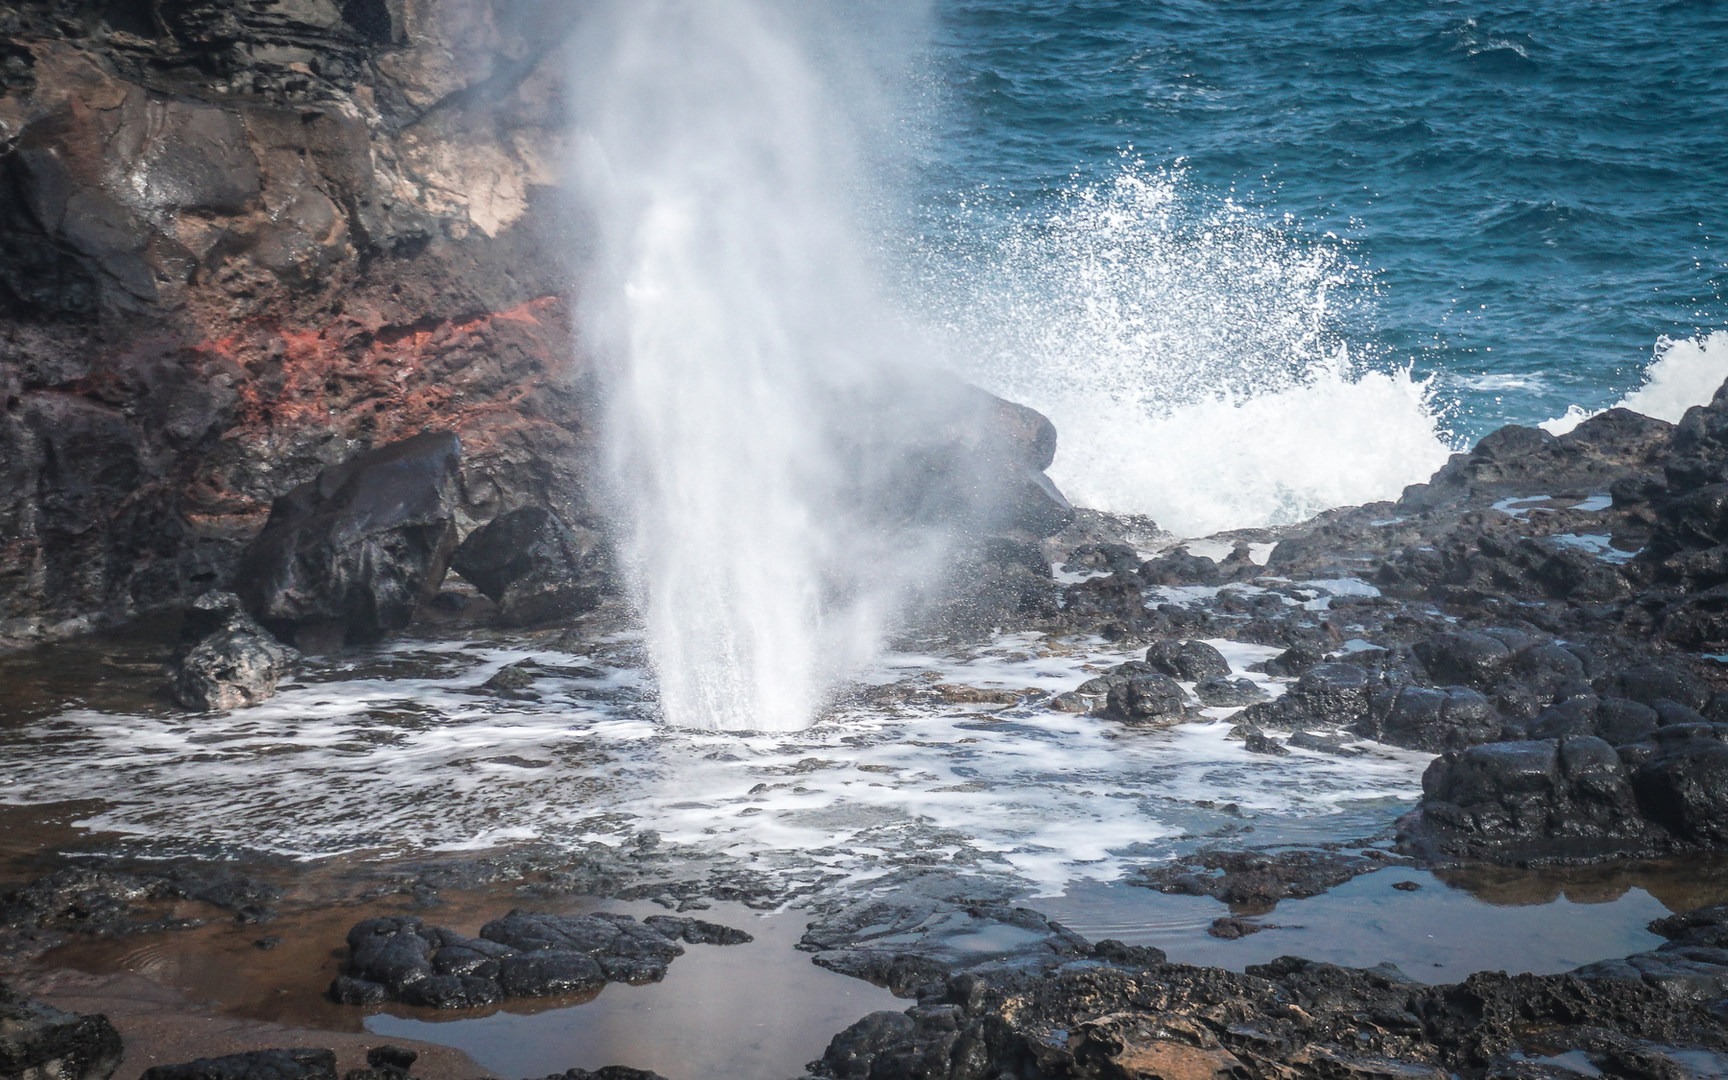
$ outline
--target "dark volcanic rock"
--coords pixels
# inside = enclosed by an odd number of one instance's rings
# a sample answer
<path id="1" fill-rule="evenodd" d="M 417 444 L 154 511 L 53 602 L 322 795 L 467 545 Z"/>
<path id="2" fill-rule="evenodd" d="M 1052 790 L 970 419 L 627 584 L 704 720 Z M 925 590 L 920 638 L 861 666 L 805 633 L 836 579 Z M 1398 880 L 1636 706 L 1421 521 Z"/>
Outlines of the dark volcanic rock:
<path id="1" fill-rule="evenodd" d="M 891 893 L 838 905 L 819 914 L 807 930 L 798 948 L 814 953 L 814 962 L 823 967 L 866 980 L 902 994 L 959 971 L 984 972 L 1044 969 L 1089 951 L 1086 941 L 1046 916 L 995 895 L 976 895 L 977 883 L 932 873 L 902 876 Z"/>
<path id="2" fill-rule="evenodd" d="M 1268 697 L 1267 693 L 1252 681 L 1244 678 L 1232 679 L 1222 676 L 1211 676 L 1197 681 L 1195 693 L 1203 705 L 1210 707 L 1236 707 L 1254 704 L 1265 701 Z"/>
<path id="3" fill-rule="evenodd" d="M 263 922 L 274 916 L 270 906 L 280 895 L 279 888 L 235 874 L 228 867 L 189 864 L 163 872 L 146 874 L 92 867 L 64 868 L 0 894 L 0 946 L 38 949 L 61 942 L 71 935 L 111 937 L 201 926 L 206 919 L 187 915 L 185 901 L 207 904 L 239 922 Z"/>
<path id="4" fill-rule="evenodd" d="M 428 433 L 355 456 L 277 499 L 265 529 L 247 550 L 235 588 L 253 614 L 275 634 L 304 648 L 373 642 L 408 625 L 419 605 L 437 592 L 455 546 L 455 513 L 460 457 L 460 441 L 451 433 Z"/>
<path id="5" fill-rule="evenodd" d="M 1266 910 L 1281 900 L 1317 896 L 1359 875 L 1383 868 L 1389 861 L 1354 854 L 1310 849 L 1267 851 L 1207 849 L 1143 872 L 1133 883 L 1168 893 L 1211 897 L 1233 905 L 1252 905 Z"/>
<path id="6" fill-rule="evenodd" d="M 917 1004 L 901 1013 L 876 1012 L 836 1036 L 812 1071 L 819 1077 L 896 1080 L 932 1077 L 1061 1077 L 1070 1080 L 1121 1080 L 1126 1077 L 1310 1077 L 1444 1080 L 1450 1076 L 1560 1079 L 1581 1074 L 1650 1077 L 1714 1076 L 1728 1066 L 1728 1032 L 1720 1018 L 1728 980 L 1728 905 L 1658 920 L 1650 928 L 1671 940 L 1659 949 L 1557 975 L 1511 975 L 1485 971 L 1451 985 L 1419 985 L 1390 965 L 1359 971 L 1287 956 L 1239 973 L 1167 962 L 1162 953 L 1109 941 L 1044 966 L 956 972 L 918 987 Z M 1228 917 L 1214 928 L 1227 937 L 1266 926 Z M 1566 1070 L 1541 1063 L 1564 1059 Z"/>
<path id="7" fill-rule="evenodd" d="M 105 1016 L 71 1014 L 24 997 L 0 983 L 0 1076 L 10 1080 L 107 1080 L 121 1063 L 122 1047 L 120 1036 Z"/>
<path id="8" fill-rule="evenodd" d="M 1322 663 L 1308 667 L 1283 696 L 1271 702 L 1251 706 L 1238 715 L 1239 721 L 1265 727 L 1285 729 L 1342 728 L 1357 724 L 1369 716 L 1372 679 L 1360 666 L 1342 663 Z"/>
<path id="9" fill-rule="evenodd" d="M 197 1060 L 183 1064 L 154 1066 L 144 1072 L 141 1080 L 337 1080 L 336 1059 L 333 1051 L 326 1049 L 271 1049 Z"/>
<path id="10" fill-rule="evenodd" d="M 1156 671 L 1185 681 L 1194 681 L 1213 676 L 1227 676 L 1231 670 L 1229 664 L 1216 648 L 1202 641 L 1158 641 L 1148 647 L 1144 660 Z"/>
<path id="11" fill-rule="evenodd" d="M 627 916 L 606 913 L 578 916 L 537 914 L 517 910 L 485 925 L 477 938 L 467 938 L 447 929 L 427 927 L 411 915 L 370 919 L 356 925 L 348 934 L 349 959 L 328 992 L 333 999 L 344 1004 L 376 1004 L 389 999 L 432 1008 L 463 1008 L 496 1003 L 510 997 L 542 997 L 588 992 L 611 982 L 659 982 L 671 961 L 684 952 L 679 942 L 730 945 L 752 940 L 742 931 L 694 919 L 658 915 L 643 923 Z"/>
<path id="12" fill-rule="evenodd" d="M 1410 850 L 1518 863 L 1572 860 L 1720 849 L 1728 842 L 1728 727 L 1695 722 L 1653 728 L 1645 738 L 1613 747 L 1595 735 L 1569 733 L 1603 724 L 1630 733 L 1649 719 L 1621 708 L 1602 721 L 1602 704 L 1592 709 L 1557 707 L 1544 714 L 1543 728 L 1570 730 L 1556 738 L 1488 744 L 1441 756 L 1424 775 L 1424 798 L 1418 810 L 1401 822 L 1400 843 Z"/>
<path id="13" fill-rule="evenodd" d="M 525 507 L 505 514 L 471 533 L 456 549 L 450 566 L 499 605 L 504 620 L 515 625 L 533 625 L 559 621 L 593 610 L 610 588 L 597 534 L 576 532 L 545 507 Z"/>
<path id="14" fill-rule="evenodd" d="M 1111 717 L 1136 726 L 1169 726 L 1187 718 L 1187 695 L 1180 685 L 1168 675 L 1154 672 L 1134 675 L 1109 687 L 1105 712 Z"/>
<path id="15" fill-rule="evenodd" d="M 1400 747 L 1437 752 L 1450 749 L 1459 749 L 1498 739 L 1502 729 L 1502 721 L 1487 698 L 1475 690 L 1459 686 L 1436 688 L 1406 686 L 1395 690 L 1381 691 L 1372 701 L 1369 716 L 1355 726 L 1357 733 Z"/>
<path id="16" fill-rule="evenodd" d="M 209 592 L 195 600 L 186 613 L 182 628 L 182 647 L 173 664 L 171 687 L 175 699 L 186 708 L 208 711 L 224 711 L 258 703 L 273 694 L 277 683 L 297 658 L 294 651 L 276 641 L 246 613 L 238 597 L 230 593 Z"/>
<path id="17" fill-rule="evenodd" d="M 877 1013 L 837 1036 L 815 1071 L 821 1076 L 897 1080 L 934 1076 L 963 1077 L 1032 1076 L 1103 1080 L 1131 1077 L 1339 1077 L 1441 1080 L 1448 1076 L 1549 1076 L 1553 1073 L 1524 1071 L 1533 1059 L 1568 1053 L 1606 1074 L 1679 1077 L 1728 1064 L 1728 1033 L 1704 1004 L 1639 981 L 1620 978 L 1478 974 L 1459 984 L 1421 987 L 1392 969 L 1352 970 L 1288 957 L 1237 973 L 1172 964 L 1105 942 L 1090 956 L 1051 972 L 1006 974 L 986 980 L 964 974 L 934 985 L 899 1020 Z"/>

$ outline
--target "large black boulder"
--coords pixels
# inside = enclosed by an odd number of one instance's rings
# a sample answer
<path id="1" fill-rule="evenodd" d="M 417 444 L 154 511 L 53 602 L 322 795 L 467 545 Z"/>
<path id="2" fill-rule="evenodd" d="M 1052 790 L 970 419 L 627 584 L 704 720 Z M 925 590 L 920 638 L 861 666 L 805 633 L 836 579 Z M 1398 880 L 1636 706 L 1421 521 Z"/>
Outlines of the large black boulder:
<path id="1" fill-rule="evenodd" d="M 608 578 L 602 567 L 598 537 L 586 531 L 579 533 L 544 507 L 525 507 L 506 513 L 474 531 L 456 549 L 450 566 L 497 604 L 505 621 L 515 625 L 543 624 L 573 617 L 598 607 L 607 590 Z"/>
<path id="2" fill-rule="evenodd" d="M 1492 743 L 1441 755 L 1425 772 L 1420 809 L 1400 822 L 1400 843 L 1415 852 L 1528 863 L 1728 849 L 1728 727 L 1699 722 L 1658 727 L 1647 740 L 1615 748 L 1593 735 Z"/>
<path id="3" fill-rule="evenodd" d="M 249 610 L 271 633 L 305 650 L 318 651 L 341 645 L 371 643 L 407 626 L 420 604 L 434 593 L 444 576 L 456 543 L 455 509 L 458 497 L 460 442 L 452 432 L 429 432 L 351 457 L 275 500 L 267 525 L 243 556 L 235 588 Z"/>
<path id="4" fill-rule="evenodd" d="M 1418 750 L 1439 751 L 1461 749 L 1499 738 L 1503 725 L 1500 717 L 1486 697 L 1476 690 L 1461 686 L 1438 688 L 1405 686 L 1375 695 L 1367 718 L 1357 723 L 1354 728 L 1358 733 L 1392 745 Z"/>

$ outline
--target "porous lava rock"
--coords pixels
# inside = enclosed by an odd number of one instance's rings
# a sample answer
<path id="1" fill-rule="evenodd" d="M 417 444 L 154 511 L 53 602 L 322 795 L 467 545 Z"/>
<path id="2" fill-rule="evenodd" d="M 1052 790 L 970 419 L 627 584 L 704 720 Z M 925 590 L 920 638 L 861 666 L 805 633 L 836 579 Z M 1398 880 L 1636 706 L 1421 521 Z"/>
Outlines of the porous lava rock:
<path id="1" fill-rule="evenodd" d="M 330 997 L 344 1004 L 374 1004 L 389 1000 L 436 1008 L 464 1008 L 497 1003 L 505 999 L 577 994 L 599 989 L 608 982 L 646 983 L 662 979 L 671 961 L 685 951 L 680 943 L 731 945 L 752 940 L 745 932 L 696 919 L 654 915 L 645 920 L 611 913 L 569 916 L 514 911 L 485 925 L 474 939 L 444 928 L 428 927 L 414 916 L 372 918 L 356 925 L 348 934 L 349 958 L 330 988 Z"/>
<path id="2" fill-rule="evenodd" d="M 119 1066 L 122 1054 L 121 1037 L 104 1015 L 75 1015 L 30 999 L 0 983 L 0 1076 L 8 1080 L 107 1080 Z"/>
<path id="3" fill-rule="evenodd" d="M 354 456 L 275 500 L 268 523 L 242 559 L 236 589 L 250 612 L 277 636 L 311 650 L 376 641 L 407 626 L 420 605 L 436 594 L 456 545 L 455 515 L 461 446 L 452 432 L 430 432 Z"/>
<path id="4" fill-rule="evenodd" d="M 469 534 L 455 550 L 450 566 L 498 605 L 504 620 L 513 625 L 533 625 L 561 621 L 594 609 L 609 592 L 600 536 L 590 530 L 575 531 L 545 507 L 530 506 L 504 514 Z"/>
<path id="5" fill-rule="evenodd" d="M 235 594 L 212 591 L 196 599 L 187 609 L 182 622 L 182 645 L 172 665 L 171 690 L 176 700 L 186 708 L 204 711 L 226 711 L 260 702 L 272 695 L 280 678 L 290 670 L 297 653 L 276 640 L 246 613 L 240 599 Z"/>

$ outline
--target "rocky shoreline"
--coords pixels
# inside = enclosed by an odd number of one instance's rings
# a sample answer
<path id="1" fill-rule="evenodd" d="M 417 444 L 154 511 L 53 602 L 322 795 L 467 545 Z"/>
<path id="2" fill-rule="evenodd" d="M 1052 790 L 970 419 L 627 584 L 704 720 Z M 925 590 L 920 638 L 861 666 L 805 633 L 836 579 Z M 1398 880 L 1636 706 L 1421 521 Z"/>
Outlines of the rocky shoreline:
<path id="1" fill-rule="evenodd" d="M 553 193 L 568 120 L 558 74 L 569 21 L 550 0 L 393 0 L 109 3 L 26 0 L 0 10 L 0 657 L 9 678 L 0 734 L 78 700 L 101 710 L 111 697 L 188 723 L 257 704 L 320 663 L 408 631 L 446 641 L 600 640 L 627 625 L 596 447 L 600 379 L 572 338 L 569 210 Z M 947 575 L 915 603 L 920 639 L 973 643 L 1002 633 L 1107 644 L 1115 659 L 1059 693 L 910 680 L 844 692 L 885 707 L 927 700 L 987 717 L 1066 714 L 1131 740 L 1231 709 L 1244 756 L 1357 755 L 1373 744 L 1433 755 L 1416 809 L 1356 842 L 1251 846 L 1242 832 L 1137 873 L 1133 885 L 1232 904 L 1210 927 L 1223 940 L 1272 928 L 1258 916 L 1386 867 L 1609 865 L 1728 852 L 1728 386 L 1675 425 L 1614 409 L 1562 435 L 1505 427 L 1393 502 L 1333 510 L 1301 524 L 1178 541 L 1149 523 L 1074 509 L 1048 479 L 1057 433 L 1042 415 L 943 376 L 918 385 L 932 422 L 902 443 L 873 442 L 884 405 L 859 398 L 857 499 L 890 531 L 948 539 Z M 741 860 L 633 833 L 624 844 L 520 845 L 481 856 L 368 861 L 323 895 L 302 896 L 305 867 L 226 852 L 177 859 L 33 823 L 7 839 L 0 900 L 0 971 L 38 979 L 57 948 L 88 941 L 176 941 L 204 926 L 243 927 L 260 951 L 284 944 L 271 927 L 289 905 L 357 920 L 328 1000 L 348 1024 L 383 1000 L 463 1009 L 526 997 L 571 1001 L 608 983 L 653 983 L 688 943 L 743 943 L 746 931 L 691 915 L 720 902 L 809 914 L 796 958 L 913 1000 L 836 1033 L 810 1075 L 863 1080 L 929 1077 L 1665 1077 L 1728 1076 L 1728 909 L 1713 903 L 1653 923 L 1667 944 L 1558 975 L 1483 973 L 1447 986 L 1285 957 L 1241 972 L 1172 963 L 1156 949 L 1074 934 L 1003 879 L 919 850 L 855 887 L 815 873 L 793 886 Z M 127 1048 L 117 1026 L 0 988 L 0 1080 L 106 1080 Z M 154 1080 L 293 1078 L 402 1080 L 421 1059 L 348 1029 L 341 1047 L 212 1049 L 144 1072 Z M 505 664 L 472 693 L 494 702 L 535 701 L 546 678 L 595 676 L 530 658 Z M 462 889 L 483 898 L 475 934 L 427 924 Z M 562 910 L 589 898 L 657 904 L 656 915 Z M 1257 645 L 1269 658 L 1239 669 L 1212 643 Z M 564 1079 L 648 1080 L 628 1063 Z M 90 635 L 131 626 L 126 648 Z"/>
<path id="2" fill-rule="evenodd" d="M 1723 537 L 1707 516 L 1714 479 L 1728 471 L 1728 389 L 1676 426 L 1610 413 L 1558 438 L 1511 428 L 1498 433 L 1395 503 L 1336 511 L 1302 525 L 1210 538 L 1134 562 L 1130 545 L 1098 535 L 1117 524 L 1088 514 L 1045 544 L 1075 583 L 995 565 L 998 628 L 1108 637 L 1126 653 L 1123 663 L 1044 703 L 1131 731 L 1180 723 L 1229 697 L 1245 753 L 1352 753 L 1368 739 L 1436 754 L 1417 810 L 1387 827 L 1391 848 L 1213 849 L 1150 874 L 1144 884 L 1267 911 L 1281 899 L 1322 894 L 1360 873 L 1392 866 L 1599 864 L 1721 850 L 1728 699 L 1705 602 Z M 1482 974 L 1455 985 L 1425 986 L 1392 969 L 1356 970 L 1288 958 L 1237 973 L 1169 963 L 1157 949 L 1084 939 L 1004 892 L 934 869 L 879 882 L 862 897 L 818 899 L 803 945 L 820 965 L 916 1000 L 906 1012 L 877 1013 L 835 1036 L 813 1077 L 1226 1075 L 1573 1076 L 1593 1068 L 1605 1075 L 1708 1076 L 1728 1061 L 1728 939 L 1723 906 L 1692 910 L 1652 924 L 1667 945 L 1558 976 Z M 166 932 L 175 920 L 147 917 L 152 901 L 193 900 L 243 920 L 269 918 L 270 888 L 239 878 L 63 871 L 7 893 L 4 934 L 16 956 L 68 935 Z M 488 872 L 498 881 L 544 880 L 563 893 L 656 897 L 674 909 L 747 894 L 663 862 L 683 858 L 643 849 L 639 866 L 597 850 L 592 863 L 506 859 Z M 1280 651 L 1263 666 L 1288 686 L 1276 699 L 1240 705 L 1256 687 L 1202 639 L 1249 642 Z M 200 625 L 212 634 L 270 635 L 218 603 Z M 257 1057 L 186 1075 L 275 1075 L 282 1062 Z M 430 946 L 496 964 L 472 939 L 428 931 Z M 432 898 L 436 876 L 482 872 L 475 865 L 392 887 Z M 1263 928 L 1231 915 L 1212 928 L 1222 938 Z M 648 936 L 664 944 L 700 923 L 675 919 Z M 983 954 L 956 944 L 981 933 L 1009 943 Z M 500 616 L 482 607 L 458 616 L 451 633 Z M 990 693 L 957 687 L 949 699 L 992 708 Z M 392 971 L 396 994 L 432 1001 Z M 761 904 L 784 902 L 772 883 L 757 882 Z M 94 1048 L 109 1038 L 93 1020 L 84 1029 Z M 73 1021 L 37 1010 L 50 1029 Z"/>

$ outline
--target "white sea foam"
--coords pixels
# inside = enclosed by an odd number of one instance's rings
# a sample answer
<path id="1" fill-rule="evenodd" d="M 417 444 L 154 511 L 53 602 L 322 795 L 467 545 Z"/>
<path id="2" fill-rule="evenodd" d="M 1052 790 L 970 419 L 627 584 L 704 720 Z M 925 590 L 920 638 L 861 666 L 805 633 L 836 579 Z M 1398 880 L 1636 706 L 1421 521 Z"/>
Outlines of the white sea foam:
<path id="1" fill-rule="evenodd" d="M 1728 330 L 1719 330 L 1692 338 L 1674 339 L 1664 337 L 1656 343 L 1654 358 L 1646 370 L 1643 385 L 1624 396 L 1615 406 L 1676 423 L 1691 406 L 1709 404 L 1716 390 L 1728 379 Z M 1540 423 L 1540 427 L 1555 435 L 1565 434 L 1597 413 L 1572 404 L 1562 416 Z"/>
<path id="2" fill-rule="evenodd" d="M 1248 207 L 1198 191 L 1179 170 L 1153 170 L 1131 162 L 1108 182 L 1076 186 L 1053 215 L 1020 222 L 988 254 L 962 253 L 935 262 L 926 290 L 974 379 L 1041 410 L 1055 421 L 1062 442 L 1051 474 L 1074 502 L 1107 510 L 1147 514 L 1179 536 L 1200 536 L 1220 529 L 1296 521 L 1333 506 L 1396 497 L 1404 486 L 1427 478 L 1449 453 L 1425 383 L 1403 370 L 1373 370 L 1352 361 L 1341 311 L 1369 288 L 1335 243 L 1297 237 Z"/>
<path id="3" fill-rule="evenodd" d="M 618 843 L 646 829 L 713 855 L 736 857 L 787 882 L 825 876 L 861 881 L 903 864 L 938 858 L 972 872 L 1007 875 L 1049 892 L 1078 877 L 1111 879 L 1138 862 L 1169 854 L 1207 832 L 1252 822 L 1261 834 L 1353 835 L 1383 825 L 1391 803 L 1411 803 L 1428 756 L 1385 749 L 1350 760 L 1303 752 L 1277 760 L 1245 752 L 1222 721 L 1140 733 L 1101 718 L 1050 711 L 1042 701 L 1131 656 L 1101 641 L 1054 643 L 1016 636 L 965 655 L 889 655 L 873 670 L 872 681 L 894 690 L 797 732 L 772 735 L 670 730 L 656 721 L 649 679 L 629 664 L 511 648 L 404 643 L 384 652 L 385 669 L 413 666 L 425 674 L 395 678 L 362 670 L 333 672 L 257 706 L 221 716 L 120 716 L 79 708 L 51 718 L 0 741 L 0 802 L 29 803 L 95 798 L 103 803 L 82 824 L 147 839 L 155 853 L 227 847 L 311 857 L 359 849 L 410 851 L 474 849 L 521 841 Z M 532 656 L 549 668 L 532 685 L 538 701 L 504 701 L 480 687 L 504 665 Z M 935 688 L 943 685 L 1027 691 L 1020 704 L 953 704 Z M 1239 671 L 1275 650 L 1216 641 Z M 1276 681 L 1250 676 L 1276 693 Z"/>

